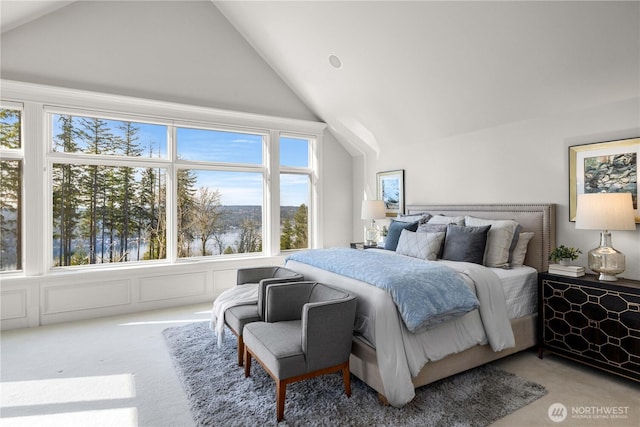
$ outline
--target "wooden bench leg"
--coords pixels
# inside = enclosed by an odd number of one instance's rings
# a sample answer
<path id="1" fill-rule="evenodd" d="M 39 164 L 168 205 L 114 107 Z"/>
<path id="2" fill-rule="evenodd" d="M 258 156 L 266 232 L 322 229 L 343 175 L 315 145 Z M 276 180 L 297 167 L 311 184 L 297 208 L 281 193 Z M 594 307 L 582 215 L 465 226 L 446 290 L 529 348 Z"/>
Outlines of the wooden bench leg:
<path id="1" fill-rule="evenodd" d="M 286 393 L 286 383 L 280 380 L 276 381 L 277 395 L 276 399 L 277 401 L 277 422 L 280 422 L 284 417 L 284 408 Z"/>
<path id="2" fill-rule="evenodd" d="M 348 363 L 342 370 L 343 375 L 343 379 L 345 390 L 347 397 L 350 397 L 351 395 L 350 373 Z"/>
<path id="3" fill-rule="evenodd" d="M 244 346 L 243 338 L 240 334 L 238 337 L 238 366 L 243 366 L 243 362 Z"/>
<path id="4" fill-rule="evenodd" d="M 248 350 L 248 349 L 245 345 L 244 348 L 244 369 L 245 377 L 249 377 L 250 375 L 251 361 L 251 355 Z"/>

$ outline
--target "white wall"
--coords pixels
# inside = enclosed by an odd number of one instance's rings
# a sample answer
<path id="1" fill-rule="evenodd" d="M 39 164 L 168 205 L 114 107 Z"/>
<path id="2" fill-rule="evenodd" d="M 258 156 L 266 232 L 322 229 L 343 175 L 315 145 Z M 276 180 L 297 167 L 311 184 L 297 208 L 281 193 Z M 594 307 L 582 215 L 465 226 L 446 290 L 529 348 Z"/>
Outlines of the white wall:
<path id="1" fill-rule="evenodd" d="M 421 141 L 410 147 L 382 152 L 378 158 L 368 158 L 365 170 L 364 185 L 375 190 L 375 171 L 405 169 L 405 197 L 408 204 L 433 203 L 557 203 L 557 243 L 581 248 L 583 253 L 576 263 L 586 266 L 586 252 L 599 244 L 599 231 L 575 230 L 575 223 L 569 221 L 569 146 L 640 136 L 640 97 L 609 105 L 603 105 L 556 116 L 535 118 L 527 121 L 434 141 Z M 612 238 L 614 247 L 626 254 L 626 271 L 620 276 L 640 280 L 640 226 L 634 231 L 613 231 Z M 354 224 L 360 223 L 354 211 Z"/>
<path id="2" fill-rule="evenodd" d="M 5 79 L 229 110 L 304 120 L 318 120 L 315 116 L 224 18 L 210 1 L 194 2 L 98 2 L 75 2 L 51 14 L 2 34 L 0 56 L 0 76 Z M 282 257 L 208 261 L 182 265 L 129 268 L 124 270 L 80 271 L 52 275 L 2 278 L 1 312 L 3 329 L 38 325 L 213 300 L 214 296 L 235 283 L 235 273 L 238 268 L 283 263 Z M 348 245 L 352 232 L 351 211 L 352 189 L 351 157 L 329 132 L 325 132 L 322 149 L 322 241 L 329 246 Z"/>
<path id="3" fill-rule="evenodd" d="M 1 78 L 36 83 L 232 110 L 310 120 L 316 120 L 315 116 L 237 32 L 210 1 L 79 1 L 1 35 Z"/>

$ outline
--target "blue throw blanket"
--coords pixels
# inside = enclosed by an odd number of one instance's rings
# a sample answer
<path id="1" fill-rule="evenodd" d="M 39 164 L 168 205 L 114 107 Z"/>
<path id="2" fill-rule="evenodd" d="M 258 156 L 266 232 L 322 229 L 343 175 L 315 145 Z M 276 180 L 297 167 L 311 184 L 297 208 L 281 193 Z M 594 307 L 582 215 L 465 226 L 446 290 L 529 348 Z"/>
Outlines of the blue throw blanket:
<path id="1" fill-rule="evenodd" d="M 414 332 L 428 326 L 436 324 L 454 317 L 463 315 L 479 306 L 478 299 L 458 272 L 446 266 L 433 262 L 408 257 L 394 256 L 378 252 L 345 248 L 333 248 L 302 251 L 288 256 L 287 259 L 307 264 L 374 285 L 388 292 L 397 306 L 400 314 L 408 330 Z"/>

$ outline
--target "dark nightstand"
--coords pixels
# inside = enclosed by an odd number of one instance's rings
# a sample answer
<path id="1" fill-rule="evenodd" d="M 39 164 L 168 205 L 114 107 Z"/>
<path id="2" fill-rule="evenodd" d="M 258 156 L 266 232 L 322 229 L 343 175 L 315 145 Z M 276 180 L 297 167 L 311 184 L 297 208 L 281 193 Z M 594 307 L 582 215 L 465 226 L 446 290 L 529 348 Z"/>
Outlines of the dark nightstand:
<path id="1" fill-rule="evenodd" d="M 354 249 L 365 249 L 376 248 L 383 249 L 385 248 L 380 246 L 374 245 L 367 245 L 362 242 L 357 242 L 353 243 L 354 242 L 350 243 L 350 247 Z"/>
<path id="2" fill-rule="evenodd" d="M 539 275 L 539 322 L 538 329 L 539 357 L 542 358 L 543 350 L 638 381 L 640 381 L 640 281 L 624 279 L 613 282 L 598 281 L 596 275 L 587 275 L 576 278 L 544 273 Z"/>

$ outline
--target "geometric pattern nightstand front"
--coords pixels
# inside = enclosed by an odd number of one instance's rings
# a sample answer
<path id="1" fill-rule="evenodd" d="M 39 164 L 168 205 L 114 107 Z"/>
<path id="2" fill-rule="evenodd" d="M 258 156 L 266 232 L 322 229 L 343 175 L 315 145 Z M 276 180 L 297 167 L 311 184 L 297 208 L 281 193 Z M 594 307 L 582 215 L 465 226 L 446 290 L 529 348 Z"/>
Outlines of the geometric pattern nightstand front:
<path id="1" fill-rule="evenodd" d="M 602 282 L 597 280 L 597 276 L 589 275 L 577 278 L 541 273 L 539 277 L 539 332 L 540 358 L 543 348 L 557 354 L 640 382 L 640 282 L 624 279 L 613 282 Z"/>

